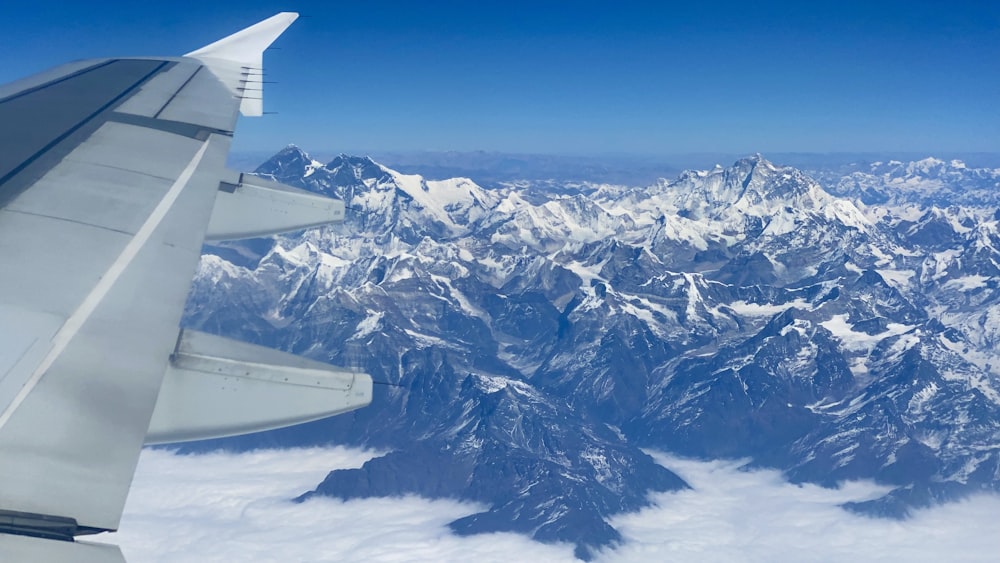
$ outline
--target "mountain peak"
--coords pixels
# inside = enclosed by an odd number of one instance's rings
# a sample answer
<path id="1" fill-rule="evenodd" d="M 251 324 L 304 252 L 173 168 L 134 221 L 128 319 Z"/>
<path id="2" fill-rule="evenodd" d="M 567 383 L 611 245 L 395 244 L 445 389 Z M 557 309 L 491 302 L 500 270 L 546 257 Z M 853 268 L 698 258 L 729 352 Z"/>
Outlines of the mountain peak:
<path id="1" fill-rule="evenodd" d="M 675 181 L 668 184 L 669 188 L 678 195 L 677 202 L 681 208 L 691 212 L 704 208 L 719 212 L 731 206 L 756 205 L 766 201 L 787 200 L 794 199 L 817 187 L 813 181 L 799 171 L 789 167 L 777 167 L 758 153 L 735 161 L 731 166 L 725 168 L 718 166 L 708 171 L 687 171 Z"/>
<path id="2" fill-rule="evenodd" d="M 383 168 L 380 164 L 375 161 L 369 156 L 363 156 L 349 155 L 345 153 L 341 153 L 324 166 L 330 170 L 335 170 L 343 166 L 365 169 L 378 168 Z"/>
<path id="3" fill-rule="evenodd" d="M 773 170 L 777 169 L 774 164 L 767 160 L 761 153 L 757 152 L 737 160 L 734 166 L 739 166 L 742 162 L 752 166 L 762 165 L 769 169 Z"/>
<path id="4" fill-rule="evenodd" d="M 295 144 L 288 144 L 271 158 L 279 157 L 286 158 L 300 158 L 308 161 L 312 160 L 309 154 Z"/>
<path id="5" fill-rule="evenodd" d="M 783 235 L 811 222 L 831 222 L 850 228 L 867 230 L 868 222 L 860 211 L 849 201 L 839 199 L 824 191 L 816 181 L 795 168 L 775 165 L 758 153 L 738 160 L 727 168 L 718 167 L 707 171 L 688 171 L 672 182 L 659 184 L 655 189 L 660 205 L 685 219 L 693 229 L 711 232 L 738 233 L 742 236 L 756 237 L 761 234 Z"/>
<path id="6" fill-rule="evenodd" d="M 316 167 L 314 162 L 308 154 L 296 145 L 289 144 L 257 168 L 254 173 L 260 175 L 268 175 L 277 179 L 303 176 L 312 168 Z"/>

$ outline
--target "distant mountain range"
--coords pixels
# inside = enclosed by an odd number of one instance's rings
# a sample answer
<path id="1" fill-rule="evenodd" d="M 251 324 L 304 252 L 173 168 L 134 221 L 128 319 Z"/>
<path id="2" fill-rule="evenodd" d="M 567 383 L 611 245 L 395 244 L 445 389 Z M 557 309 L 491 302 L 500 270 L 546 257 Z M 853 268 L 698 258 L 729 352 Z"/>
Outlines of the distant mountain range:
<path id="1" fill-rule="evenodd" d="M 957 161 L 885 162 L 805 173 L 756 156 L 638 188 L 586 182 L 508 182 L 487 189 L 464 177 L 434 181 L 394 171 L 368 158 L 339 156 L 325 164 L 290 146 L 259 167 L 255 173 L 345 200 L 350 212 L 343 226 L 207 248 L 187 308 L 190 326 L 365 370 L 379 382 L 372 407 L 322 422 L 223 442 L 229 447 L 346 443 L 393 451 L 359 469 L 334 471 L 310 494 L 347 498 L 411 493 L 474 500 L 489 508 L 450 524 L 460 534 L 515 530 L 546 542 L 572 542 L 580 559 L 621 539 L 606 517 L 644 506 L 649 492 L 681 489 L 687 484 L 642 451 L 649 447 L 702 458 L 747 457 L 756 465 L 781 468 L 792 481 L 833 485 L 845 479 L 871 478 L 894 487 L 886 496 L 846 508 L 899 518 L 913 507 L 1000 487 L 1000 169 L 971 168 Z"/>
<path id="2" fill-rule="evenodd" d="M 604 183 L 644 186 L 664 177 L 674 177 L 684 170 L 710 168 L 717 163 L 733 162 L 744 155 L 720 153 L 687 153 L 648 155 L 622 153 L 575 155 L 514 153 L 481 151 L 347 151 L 347 153 L 367 155 L 381 164 L 405 174 L 418 174 L 427 179 L 469 178 L 487 189 L 506 183 L 522 183 L 526 181 L 553 186 L 581 183 L 597 184 Z M 839 177 L 858 171 L 868 171 L 870 163 L 896 161 L 908 162 L 922 160 L 927 154 L 905 153 L 792 153 L 769 153 L 770 159 L 795 167 L 816 177 L 831 173 Z M 272 156 L 272 152 L 238 151 L 230 154 L 230 168 L 249 171 Z M 963 158 L 969 167 L 1000 168 L 1000 153 L 964 153 L 960 155 L 938 155 L 945 160 Z M 312 152 L 312 158 L 327 162 L 337 156 L 341 151 Z"/>

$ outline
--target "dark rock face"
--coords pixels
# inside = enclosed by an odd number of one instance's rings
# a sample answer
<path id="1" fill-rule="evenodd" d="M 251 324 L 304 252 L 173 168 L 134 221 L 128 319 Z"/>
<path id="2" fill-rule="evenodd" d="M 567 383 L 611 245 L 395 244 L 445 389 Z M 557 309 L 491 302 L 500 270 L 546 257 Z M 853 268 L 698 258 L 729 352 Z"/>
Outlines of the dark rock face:
<path id="1" fill-rule="evenodd" d="M 547 192 L 530 185 L 486 190 L 465 179 L 435 181 L 399 174 L 365 158 L 341 156 L 324 166 L 291 146 L 260 167 L 259 174 L 344 199 L 351 211 L 344 226 L 208 248 L 188 306 L 188 325 L 367 371 L 379 382 L 372 407 L 313 424 L 193 447 L 237 447 L 347 443 L 392 451 L 359 469 L 333 472 L 310 494 L 348 498 L 409 493 L 480 501 L 486 510 L 451 523 L 458 534 L 516 530 L 542 541 L 572 541 L 581 559 L 621 538 L 605 518 L 644 506 L 649 492 L 682 489 L 685 483 L 638 448 L 651 447 L 703 458 L 748 457 L 757 465 L 781 468 L 790 479 L 833 485 L 844 479 L 872 478 L 897 488 L 881 499 L 847 506 L 870 514 L 903 516 L 910 508 L 1000 486 L 1000 286 L 1000 236 L 994 199 L 965 197 L 964 206 L 944 209 L 902 198 L 876 174 L 845 180 L 837 198 L 799 171 L 773 165 L 758 155 L 708 172 L 691 172 L 643 189 L 591 185 Z M 911 177 L 963 178 L 989 182 L 990 171 L 956 172 L 930 165 L 908 167 Z"/>
<path id="2" fill-rule="evenodd" d="M 473 374 L 463 380 L 453 403 L 456 409 L 444 413 L 432 437 L 369 462 L 359 469 L 334 471 L 307 497 L 316 494 L 350 498 L 418 493 L 430 496 L 476 500 L 491 506 L 489 510 L 454 521 L 451 528 L 462 534 L 508 531 L 528 531 L 539 541 L 569 541 L 576 544 L 580 556 L 587 556 L 591 549 L 621 540 L 617 531 L 605 522 L 602 515 L 635 510 L 647 504 L 643 494 L 637 494 L 632 482 L 643 481 L 645 490 L 666 491 L 686 487 L 683 481 L 642 453 L 623 445 L 617 435 L 605 426 L 579 425 L 563 405 L 542 395 L 523 383 L 509 383 L 497 390 L 498 381 L 483 381 Z"/>

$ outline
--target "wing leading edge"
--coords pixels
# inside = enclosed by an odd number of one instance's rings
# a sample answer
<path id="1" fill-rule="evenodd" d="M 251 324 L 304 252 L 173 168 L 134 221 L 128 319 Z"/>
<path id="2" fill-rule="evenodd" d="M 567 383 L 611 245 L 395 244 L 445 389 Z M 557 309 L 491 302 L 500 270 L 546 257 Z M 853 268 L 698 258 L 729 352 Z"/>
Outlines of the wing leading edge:
<path id="1" fill-rule="evenodd" d="M 290 188 L 226 172 L 224 167 L 238 113 L 260 115 L 260 91 L 248 105 L 248 84 L 259 82 L 261 53 L 297 16 L 286 12 L 180 58 L 100 59 L 75 63 L 0 88 L 0 255 L 8 266 L 0 280 L 0 560 L 69 561 L 121 561 L 118 550 L 74 541 L 79 535 L 116 530 L 141 447 L 150 440 L 206 438 L 286 425 L 365 406 L 371 401 L 371 378 L 206 334 L 180 333 L 178 326 L 204 238 L 256 236 L 342 221 L 343 204 Z M 208 396 L 217 397 L 210 414 L 203 411 Z M 271 410 L 260 408 L 265 395 L 272 397 Z"/>

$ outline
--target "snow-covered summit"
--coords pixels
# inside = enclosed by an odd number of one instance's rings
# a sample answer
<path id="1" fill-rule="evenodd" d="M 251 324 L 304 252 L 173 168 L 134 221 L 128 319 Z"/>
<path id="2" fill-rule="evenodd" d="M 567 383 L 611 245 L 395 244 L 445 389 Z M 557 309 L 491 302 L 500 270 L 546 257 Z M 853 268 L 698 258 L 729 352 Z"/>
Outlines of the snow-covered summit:
<path id="1" fill-rule="evenodd" d="M 308 177 L 317 169 L 324 165 L 320 162 L 313 159 L 304 151 L 294 144 L 289 144 L 256 170 L 257 174 L 275 177 Z"/>
<path id="2" fill-rule="evenodd" d="M 379 164 L 369 157 L 352 156 L 341 154 L 324 165 L 312 159 L 298 147 L 288 147 L 257 169 L 256 173 L 273 177 L 281 181 L 305 184 L 307 188 L 344 200 L 349 209 L 348 222 L 355 228 L 361 228 L 376 235 L 388 233 L 398 226 L 404 227 L 407 237 L 418 239 L 424 235 L 445 236 L 456 236 L 466 232 L 470 225 L 484 218 L 489 210 L 496 206 L 498 199 L 496 194 L 479 186 L 467 178 L 456 178 L 444 180 L 427 180 L 419 175 L 404 174 Z"/>
<path id="3" fill-rule="evenodd" d="M 704 219 L 722 223 L 724 229 L 741 224 L 747 216 L 765 219 L 767 223 L 766 231 L 775 236 L 789 232 L 811 217 L 820 217 L 862 230 L 867 229 L 868 221 L 852 203 L 832 196 L 823 190 L 817 182 L 794 168 L 776 166 L 758 154 L 738 161 L 729 168 L 717 167 L 711 171 L 686 172 L 673 182 L 662 182 L 658 185 L 659 199 L 671 210 L 683 217 L 694 220 Z"/>

